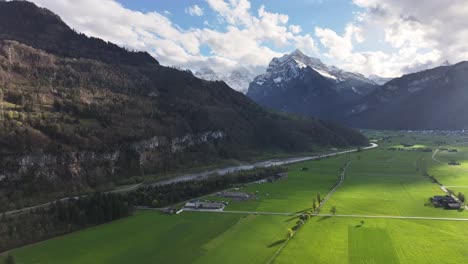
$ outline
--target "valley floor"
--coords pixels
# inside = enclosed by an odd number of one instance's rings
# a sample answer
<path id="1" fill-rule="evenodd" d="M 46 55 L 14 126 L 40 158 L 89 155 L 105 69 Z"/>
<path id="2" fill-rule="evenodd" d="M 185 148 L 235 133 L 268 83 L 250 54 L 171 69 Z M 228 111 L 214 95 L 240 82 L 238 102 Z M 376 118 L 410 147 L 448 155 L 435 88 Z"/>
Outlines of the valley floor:
<path id="1" fill-rule="evenodd" d="M 223 212 L 183 212 L 177 215 L 164 215 L 156 211 L 139 211 L 132 217 L 4 253 L 13 255 L 18 263 L 237 263 L 422 263 L 466 263 L 468 259 L 468 249 L 466 245 L 468 212 L 461 210 L 445 210 L 431 206 L 428 199 L 435 195 L 444 195 L 443 189 L 424 174 L 428 174 L 457 193 L 468 191 L 468 145 L 455 144 L 466 139 L 444 135 L 424 135 L 415 133 L 385 132 L 371 132 L 371 136 L 379 141 L 380 148 L 318 160 L 306 161 L 289 165 L 288 178 L 271 183 L 249 184 L 238 191 L 256 195 L 253 199 L 242 201 L 210 196 L 204 198 L 212 200 L 224 200 L 230 202 Z M 319 192 L 323 199 L 340 181 L 343 170 L 348 163 L 343 181 L 325 203 L 319 212 L 298 229 L 291 239 L 287 238 L 288 229 L 296 225 L 300 214 L 313 210 L 312 205 Z M 457 148 L 457 152 L 440 151 L 435 155 L 439 162 L 432 158 L 441 140 L 446 142 L 447 147 Z M 389 149 L 403 142 L 415 145 L 396 151 Z M 452 166 L 445 164 L 453 160 L 460 162 L 461 166 Z M 432 148 L 432 152 L 422 152 L 421 148 Z"/>

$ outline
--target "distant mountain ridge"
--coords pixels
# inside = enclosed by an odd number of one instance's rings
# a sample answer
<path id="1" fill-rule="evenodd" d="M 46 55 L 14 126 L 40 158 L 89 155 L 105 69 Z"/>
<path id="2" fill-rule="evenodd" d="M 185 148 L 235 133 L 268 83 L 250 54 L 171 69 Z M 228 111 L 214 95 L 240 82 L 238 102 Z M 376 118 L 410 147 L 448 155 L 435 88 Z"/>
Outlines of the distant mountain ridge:
<path id="1" fill-rule="evenodd" d="M 345 71 L 333 66 L 329 66 L 325 64 L 317 58 L 308 57 L 299 50 L 295 51 L 280 58 L 274 58 L 270 63 L 265 73 L 256 77 L 249 87 L 247 95 L 255 101 L 264 106 L 282 111 L 296 113 L 323 118 L 340 120 L 340 109 L 357 101 L 371 92 L 377 87 L 377 84 L 360 74 Z"/>
<path id="2" fill-rule="evenodd" d="M 195 76 L 201 79 L 211 81 L 224 81 L 229 86 L 235 90 L 241 92 L 246 95 L 250 82 L 255 78 L 255 74 L 246 68 L 241 67 L 233 70 L 230 72 L 223 74 L 215 72 L 214 70 L 206 66 L 194 72 Z"/>
<path id="3" fill-rule="evenodd" d="M 370 80 L 379 85 L 383 85 L 388 82 L 392 80 L 393 79 L 395 78 L 393 77 L 383 77 L 376 75 L 371 75 L 367 78 Z"/>
<path id="4" fill-rule="evenodd" d="M 468 112 L 465 108 L 468 104 L 468 62 L 463 62 L 450 66 L 443 66 L 403 76 L 389 81 L 347 111 L 347 123 L 359 128 L 393 129 L 436 129 L 443 130 L 468 129 Z"/>

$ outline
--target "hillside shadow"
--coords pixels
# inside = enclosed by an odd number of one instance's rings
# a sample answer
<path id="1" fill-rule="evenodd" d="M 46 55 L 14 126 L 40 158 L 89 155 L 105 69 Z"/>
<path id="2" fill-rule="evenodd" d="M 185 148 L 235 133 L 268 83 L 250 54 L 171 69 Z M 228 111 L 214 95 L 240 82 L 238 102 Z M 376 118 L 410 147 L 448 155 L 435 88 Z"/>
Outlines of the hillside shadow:
<path id="1" fill-rule="evenodd" d="M 280 245 L 286 241 L 286 239 L 283 239 L 276 241 L 268 245 L 269 248 L 274 247 Z"/>

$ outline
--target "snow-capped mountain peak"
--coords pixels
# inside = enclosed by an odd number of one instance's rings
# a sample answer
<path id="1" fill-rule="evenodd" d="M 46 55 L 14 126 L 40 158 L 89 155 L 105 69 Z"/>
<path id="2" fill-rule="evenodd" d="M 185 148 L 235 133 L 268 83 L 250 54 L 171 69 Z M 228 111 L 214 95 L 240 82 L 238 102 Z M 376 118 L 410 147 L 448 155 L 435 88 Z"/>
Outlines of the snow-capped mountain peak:
<path id="1" fill-rule="evenodd" d="M 323 63 L 320 59 L 308 56 L 299 50 L 298 49 L 279 58 L 274 58 L 270 63 L 265 73 L 256 77 L 254 81 L 256 84 L 261 85 L 269 80 L 275 80 L 274 83 L 280 87 L 282 82 L 291 80 L 299 76 L 304 73 L 305 68 L 309 67 L 319 74 L 328 79 L 337 83 L 352 82 L 357 82 L 369 84 L 374 84 L 373 82 L 361 74 L 344 71 L 334 66 L 329 66 Z M 281 82 L 277 81 L 281 78 Z"/>
<path id="2" fill-rule="evenodd" d="M 195 76 L 201 79 L 209 81 L 217 81 L 221 80 L 220 76 L 210 68 L 208 67 L 202 67 L 194 73 Z"/>
<path id="3" fill-rule="evenodd" d="M 197 71 L 193 74 L 198 78 L 210 81 L 224 81 L 229 86 L 235 90 L 239 91 L 245 94 L 248 90 L 249 84 L 255 77 L 255 74 L 250 71 L 249 69 L 241 67 L 234 70 L 225 74 L 221 74 L 216 72 L 212 69 L 208 67 L 202 67 Z"/>

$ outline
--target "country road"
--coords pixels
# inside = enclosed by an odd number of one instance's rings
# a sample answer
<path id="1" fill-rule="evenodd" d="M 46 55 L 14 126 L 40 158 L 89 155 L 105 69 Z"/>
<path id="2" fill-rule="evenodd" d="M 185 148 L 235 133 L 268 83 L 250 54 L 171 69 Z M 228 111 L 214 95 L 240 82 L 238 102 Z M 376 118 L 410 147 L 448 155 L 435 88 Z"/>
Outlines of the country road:
<path id="1" fill-rule="evenodd" d="M 453 221 L 468 221 L 468 218 L 457 218 L 435 217 L 411 216 L 402 216 L 380 215 L 352 215 L 334 214 L 336 215 L 330 214 L 313 214 L 314 216 L 323 217 L 336 217 L 359 218 L 366 218 L 389 219 L 403 219 L 426 220 L 430 220 Z M 204 212 L 217 213 L 240 214 L 263 215 L 267 215 L 290 216 L 299 216 L 303 214 L 301 213 L 276 212 L 270 212 L 248 211 L 224 211 L 202 210 L 192 210 L 186 212 Z"/>
<path id="2" fill-rule="evenodd" d="M 314 156 L 301 157 L 284 159 L 285 160 L 271 160 L 250 164 L 235 166 L 219 169 L 211 170 L 203 172 L 190 174 L 186 174 L 166 180 L 160 181 L 150 185 L 164 185 L 193 180 L 201 180 L 212 175 L 222 176 L 231 173 L 243 170 L 250 170 L 250 169 L 290 164 L 310 160 L 312 160 L 340 155 L 358 151 L 358 148 L 349 150 Z M 78 199 L 89 195 L 82 195 L 80 196 L 76 196 L 66 197 L 56 200 L 38 205 L 0 213 L 7 215 L 26 212 L 31 210 L 45 207 L 57 201 L 65 201 L 69 199 Z M 144 183 L 140 183 L 123 189 L 113 190 L 106 193 L 116 193 L 127 192 L 135 190 L 139 187 L 145 185 Z M 372 142 L 370 146 L 362 148 L 364 150 L 372 149 L 378 147 L 378 145 Z"/>
<path id="3" fill-rule="evenodd" d="M 439 163 L 448 165 L 448 163 L 444 162 L 441 161 L 435 158 L 435 157 L 440 151 L 440 145 L 433 154 L 432 157 L 433 160 Z M 460 142 L 458 143 L 453 144 L 451 145 L 456 146 L 468 144 L 468 142 Z"/>
<path id="4" fill-rule="evenodd" d="M 31 210 L 48 206 L 53 203 L 57 201 L 65 201 L 71 199 L 80 199 L 78 198 L 89 196 L 87 195 L 82 195 L 80 196 L 75 196 L 62 198 L 58 200 L 56 200 L 38 205 L 24 208 L 5 212 L 1 213 L 0 214 L 4 214 L 7 215 L 25 212 Z M 136 189 L 144 183 L 140 183 L 126 188 L 110 191 L 106 193 L 118 193 L 131 191 Z"/>

